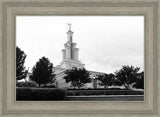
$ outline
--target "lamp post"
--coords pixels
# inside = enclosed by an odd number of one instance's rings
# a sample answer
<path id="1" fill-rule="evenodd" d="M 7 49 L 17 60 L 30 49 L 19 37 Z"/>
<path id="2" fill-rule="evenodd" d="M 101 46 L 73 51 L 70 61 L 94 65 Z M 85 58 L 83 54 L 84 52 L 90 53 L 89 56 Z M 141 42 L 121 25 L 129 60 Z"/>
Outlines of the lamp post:
<path id="1" fill-rule="evenodd" d="M 93 76 L 92 80 L 93 78 L 93 88 L 96 89 L 97 87 L 97 80 L 95 76 Z"/>

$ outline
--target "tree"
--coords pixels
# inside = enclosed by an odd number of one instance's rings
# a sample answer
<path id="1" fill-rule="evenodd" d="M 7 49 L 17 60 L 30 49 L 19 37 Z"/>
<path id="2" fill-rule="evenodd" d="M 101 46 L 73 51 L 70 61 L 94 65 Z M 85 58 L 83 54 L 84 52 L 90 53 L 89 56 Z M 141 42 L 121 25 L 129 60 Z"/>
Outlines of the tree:
<path id="1" fill-rule="evenodd" d="M 101 74 L 97 76 L 97 80 L 101 81 L 100 82 L 99 85 L 102 86 L 104 86 L 105 89 L 109 86 L 113 85 L 114 78 L 114 74 L 110 73 L 112 74 Z"/>
<path id="2" fill-rule="evenodd" d="M 48 58 L 43 57 L 40 59 L 39 60 L 33 68 L 32 70 L 32 74 L 30 75 L 30 79 L 38 83 L 38 84 L 40 88 L 41 84 L 46 84 L 55 80 L 55 75 L 53 69 L 53 65 L 49 60 Z"/>
<path id="3" fill-rule="evenodd" d="M 137 79 L 138 72 L 140 68 L 136 67 L 136 69 L 134 66 L 130 66 L 126 65 L 128 66 L 122 66 L 122 68 L 118 71 L 115 72 L 115 75 L 118 81 L 120 81 L 121 85 L 123 85 L 126 89 L 130 89 L 131 88 L 131 84 L 135 82 L 136 82 L 136 77 Z"/>
<path id="4" fill-rule="evenodd" d="M 26 78 L 28 72 L 25 68 L 24 63 L 25 63 L 26 55 L 24 52 L 25 51 L 23 51 L 18 47 L 16 47 L 16 79 L 19 80 Z"/>
<path id="5" fill-rule="evenodd" d="M 87 83 L 91 82 L 91 78 L 88 77 L 90 76 L 88 71 L 84 68 L 80 69 L 74 68 L 73 69 L 69 69 L 65 71 L 66 76 L 64 78 L 68 84 L 68 82 L 71 82 L 71 84 L 74 88 L 74 90 L 77 86 L 79 90 L 80 88 L 80 87 L 84 86 L 85 83 Z"/>
<path id="6" fill-rule="evenodd" d="M 140 72 L 142 73 L 139 73 L 136 79 L 136 83 L 132 86 L 136 88 L 144 89 L 144 72 Z"/>

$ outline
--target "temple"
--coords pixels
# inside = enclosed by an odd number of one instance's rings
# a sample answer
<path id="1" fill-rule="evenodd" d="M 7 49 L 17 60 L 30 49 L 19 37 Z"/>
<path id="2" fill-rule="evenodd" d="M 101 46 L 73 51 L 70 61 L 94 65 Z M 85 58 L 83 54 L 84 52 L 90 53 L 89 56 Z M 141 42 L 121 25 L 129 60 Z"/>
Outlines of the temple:
<path id="1" fill-rule="evenodd" d="M 66 69 L 79 68 L 84 68 L 85 66 L 86 65 L 80 62 L 82 61 L 79 61 L 79 50 L 76 46 L 77 44 L 73 42 L 73 31 L 71 29 L 71 24 L 67 24 L 69 25 L 69 30 L 67 32 L 67 41 L 64 45 L 64 49 L 62 49 L 62 61 L 59 66 L 58 64 L 55 68 L 54 66 L 54 70 L 56 75 L 56 79 L 55 84 L 56 82 L 56 87 L 61 88 L 66 88 L 64 89 L 71 88 L 71 84 L 70 83 L 66 83 L 65 79 L 63 79 L 66 74 L 65 75 L 65 71 Z M 90 77 L 92 78 L 92 82 L 90 83 L 84 84 L 86 85 L 82 88 L 97 88 L 99 87 L 96 80 L 94 79 L 96 75 L 101 74 L 105 74 L 101 72 L 92 71 L 88 70 L 90 73 Z"/>

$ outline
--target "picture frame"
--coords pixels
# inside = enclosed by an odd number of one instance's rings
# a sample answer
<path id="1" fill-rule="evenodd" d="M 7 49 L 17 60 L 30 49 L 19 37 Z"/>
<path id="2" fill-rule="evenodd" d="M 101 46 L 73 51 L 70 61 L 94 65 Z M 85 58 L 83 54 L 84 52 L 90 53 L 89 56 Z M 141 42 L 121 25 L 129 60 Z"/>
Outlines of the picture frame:
<path id="1" fill-rule="evenodd" d="M 101 116 L 122 117 L 126 116 L 141 117 L 149 116 L 152 117 L 156 117 L 160 116 L 159 111 L 158 112 L 160 106 L 159 99 L 159 90 L 160 86 L 159 81 L 160 66 L 159 65 L 160 61 L 159 56 L 159 33 L 159 19 L 160 11 L 159 13 L 160 4 L 160 0 L 137 0 L 133 1 L 127 0 L 115 0 L 111 1 L 103 0 L 49 0 L 45 1 L 35 0 L 0 0 L 0 7 L 1 11 L 0 16 L 1 21 L 0 38 L 0 44 L 1 49 L 0 56 L 0 61 L 1 65 L 0 70 L 0 92 L 1 96 L 0 109 L 0 114 L 2 117 L 9 116 L 15 117 L 18 116 L 58 116 L 78 116 L 82 117 L 87 116 Z M 133 102 L 125 101 L 85 101 L 69 101 L 71 102 L 63 101 L 36 101 L 38 102 L 30 101 L 25 101 L 19 102 L 15 100 L 15 91 L 16 83 L 15 79 L 16 73 L 15 67 L 16 57 L 16 53 L 15 49 L 16 45 L 16 27 L 15 22 L 16 16 L 20 15 L 32 16 L 36 16 L 60 15 L 58 16 L 67 15 L 71 16 L 82 15 L 86 16 L 91 15 L 95 16 L 110 15 L 120 15 L 118 16 L 127 15 L 139 15 L 145 17 L 145 32 L 144 47 L 145 49 L 144 54 L 144 58 L 145 90 L 144 89 L 145 100 L 140 102 L 132 101 Z"/>

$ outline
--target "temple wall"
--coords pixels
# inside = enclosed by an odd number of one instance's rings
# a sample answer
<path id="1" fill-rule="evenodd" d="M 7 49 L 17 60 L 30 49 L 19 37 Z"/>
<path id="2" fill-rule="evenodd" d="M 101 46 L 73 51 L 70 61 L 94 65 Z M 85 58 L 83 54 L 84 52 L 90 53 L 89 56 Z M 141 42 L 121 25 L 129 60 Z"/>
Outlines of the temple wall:
<path id="1" fill-rule="evenodd" d="M 62 57 L 64 61 L 66 57 L 66 50 L 64 48 L 62 51 Z"/>

